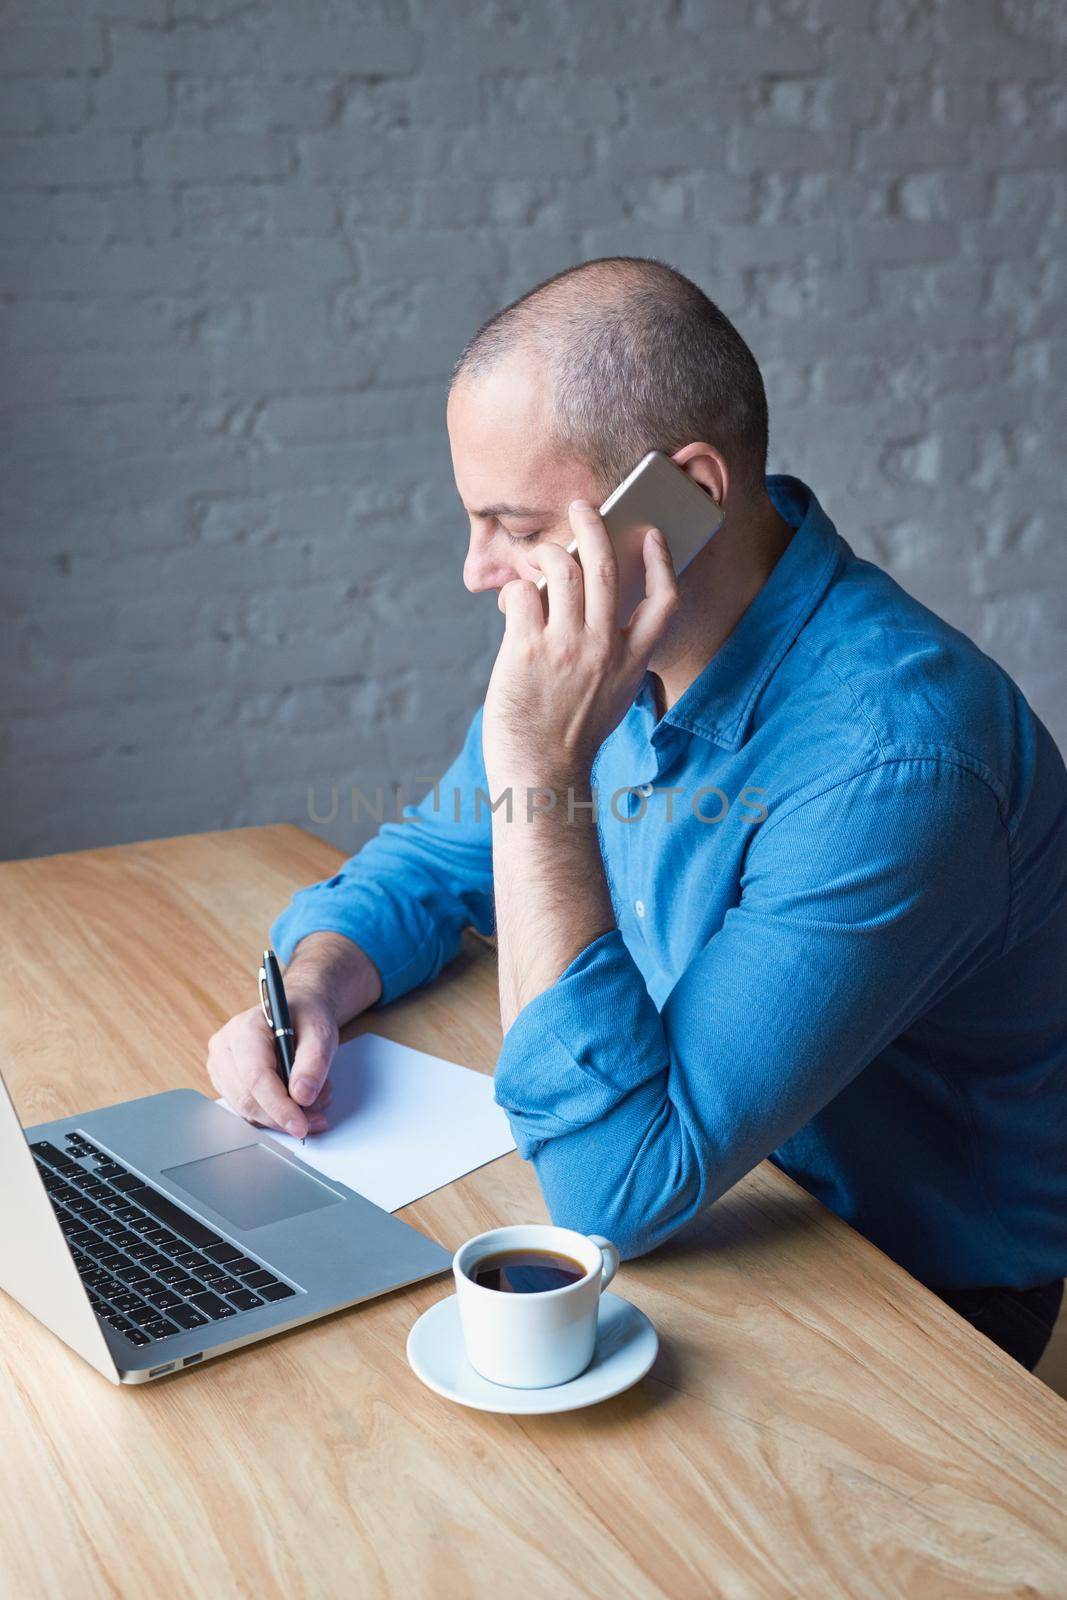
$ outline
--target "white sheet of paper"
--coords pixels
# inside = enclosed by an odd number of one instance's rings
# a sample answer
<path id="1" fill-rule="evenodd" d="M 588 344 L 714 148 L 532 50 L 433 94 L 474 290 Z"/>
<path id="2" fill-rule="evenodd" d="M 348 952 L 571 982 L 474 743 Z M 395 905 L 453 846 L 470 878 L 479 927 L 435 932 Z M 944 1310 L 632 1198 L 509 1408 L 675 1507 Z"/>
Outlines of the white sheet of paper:
<path id="1" fill-rule="evenodd" d="M 493 1100 L 492 1077 L 366 1032 L 339 1047 L 330 1071 L 334 1094 L 326 1113 L 330 1125 L 325 1132 L 309 1135 L 304 1146 L 299 1139 L 270 1129 L 270 1136 L 307 1163 L 392 1212 L 516 1148 L 505 1111 Z M 224 1097 L 218 1102 L 232 1112 Z"/>

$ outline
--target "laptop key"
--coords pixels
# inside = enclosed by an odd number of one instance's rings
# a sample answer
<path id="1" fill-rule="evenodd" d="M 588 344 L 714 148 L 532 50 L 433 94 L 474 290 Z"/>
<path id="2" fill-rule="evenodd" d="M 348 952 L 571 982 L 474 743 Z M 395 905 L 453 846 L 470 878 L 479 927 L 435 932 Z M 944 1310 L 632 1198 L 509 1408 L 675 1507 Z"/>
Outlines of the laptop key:
<path id="1" fill-rule="evenodd" d="M 278 1281 L 263 1287 L 259 1291 L 265 1301 L 274 1302 L 295 1295 L 295 1290 L 288 1284 Z"/>
<path id="2" fill-rule="evenodd" d="M 204 1255 L 219 1263 L 226 1263 L 234 1260 L 241 1259 L 242 1252 L 229 1243 L 221 1240 L 214 1244 L 206 1245 L 203 1250 Z"/>
<path id="3" fill-rule="evenodd" d="M 140 1302 L 137 1306 L 129 1309 L 126 1313 L 135 1324 L 144 1327 L 160 1317 L 161 1313 L 158 1308 Z"/>
<path id="4" fill-rule="evenodd" d="M 165 1196 L 147 1188 L 145 1193 L 137 1196 L 137 1203 L 150 1212 L 169 1229 L 198 1248 L 221 1242 L 218 1235 L 197 1219 L 185 1212 Z"/>
<path id="5" fill-rule="evenodd" d="M 127 1253 L 134 1260 L 142 1260 L 146 1257 L 155 1254 L 153 1247 L 149 1244 L 140 1241 L 126 1246 Z"/>
<path id="6" fill-rule="evenodd" d="M 209 1319 L 205 1314 L 194 1307 L 186 1304 L 178 1304 L 168 1311 L 168 1316 L 176 1322 L 184 1329 L 190 1329 L 208 1324 Z"/>
<path id="7" fill-rule="evenodd" d="M 198 1270 L 209 1264 L 207 1257 L 186 1244 L 182 1249 L 174 1249 L 172 1253 L 175 1259 L 189 1270 Z"/>
<path id="8" fill-rule="evenodd" d="M 143 1258 L 144 1264 L 153 1270 L 157 1270 L 170 1264 L 170 1258 L 163 1254 L 158 1249 L 153 1248 L 151 1254 Z"/>
<path id="9" fill-rule="evenodd" d="M 228 1294 L 228 1299 L 240 1310 L 248 1310 L 263 1303 L 258 1295 L 247 1289 L 238 1289 Z"/>
<path id="10" fill-rule="evenodd" d="M 157 1242 L 160 1248 L 172 1251 L 183 1246 L 184 1242 L 175 1234 L 161 1225 Z"/>
<path id="11" fill-rule="evenodd" d="M 188 1277 L 183 1267 L 176 1264 L 171 1264 L 166 1267 L 159 1268 L 157 1274 L 162 1283 L 169 1286 L 176 1286 Z"/>
<path id="12" fill-rule="evenodd" d="M 58 1168 L 67 1168 L 77 1165 L 72 1160 L 51 1143 L 46 1141 L 32 1143 L 31 1148 L 35 1154 L 45 1160 L 52 1166 Z"/>
<path id="13" fill-rule="evenodd" d="M 161 1310 L 165 1311 L 178 1306 L 182 1303 L 179 1296 L 167 1290 L 156 1291 L 146 1288 L 144 1292 L 149 1303 Z"/>
<path id="14" fill-rule="evenodd" d="M 234 1292 L 243 1289 L 240 1280 L 225 1276 L 207 1280 L 213 1292 L 224 1295 L 229 1296 Z"/>
<path id="15" fill-rule="evenodd" d="M 258 1290 L 278 1282 L 277 1276 L 261 1268 L 255 1272 L 242 1274 L 243 1280 L 246 1286 Z"/>
<path id="16" fill-rule="evenodd" d="M 137 1346 L 145 1346 L 151 1342 L 151 1338 L 149 1334 L 140 1328 L 131 1327 L 123 1334 L 131 1343 Z"/>
<path id="17" fill-rule="evenodd" d="M 129 1290 L 122 1290 L 111 1295 L 111 1303 L 115 1309 L 123 1314 L 131 1312 L 141 1304 L 139 1297 Z"/>
<path id="18" fill-rule="evenodd" d="M 157 1315 L 157 1319 L 144 1326 L 143 1331 L 153 1339 L 161 1339 L 179 1331 L 174 1323 Z"/>
<path id="19" fill-rule="evenodd" d="M 235 1308 L 208 1290 L 190 1297 L 192 1303 L 212 1320 L 217 1320 L 223 1317 L 235 1314 Z"/>
<path id="20" fill-rule="evenodd" d="M 132 1173 L 125 1172 L 120 1176 L 110 1180 L 112 1187 L 120 1192 L 127 1193 L 132 1190 L 147 1188 L 142 1179 Z"/>
<path id="21" fill-rule="evenodd" d="M 242 1277 L 248 1272 L 260 1270 L 260 1264 L 248 1257 L 242 1255 L 233 1260 L 227 1262 L 227 1268 L 232 1274 Z"/>
<path id="22" fill-rule="evenodd" d="M 196 1279 L 190 1276 L 183 1276 L 179 1278 L 168 1281 L 173 1289 L 186 1296 L 194 1295 L 204 1291 L 205 1286 Z"/>
<path id="23" fill-rule="evenodd" d="M 226 1267 L 217 1263 L 209 1263 L 197 1270 L 197 1274 L 206 1282 L 210 1284 L 221 1279 L 228 1279 L 230 1275 Z"/>

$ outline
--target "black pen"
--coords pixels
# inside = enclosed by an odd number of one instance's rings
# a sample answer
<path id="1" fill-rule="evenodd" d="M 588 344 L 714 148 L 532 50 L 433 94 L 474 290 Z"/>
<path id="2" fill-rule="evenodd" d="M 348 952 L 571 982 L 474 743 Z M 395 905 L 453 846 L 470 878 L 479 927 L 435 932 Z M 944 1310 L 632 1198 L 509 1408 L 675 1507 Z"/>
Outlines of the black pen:
<path id="1" fill-rule="evenodd" d="M 280 968 L 273 950 L 269 948 L 264 951 L 262 966 L 259 973 L 259 982 L 261 1006 L 268 1026 L 274 1038 L 275 1047 L 283 1081 L 288 1091 L 295 1054 L 295 1038 Z M 306 1136 L 300 1142 L 306 1144 Z"/>

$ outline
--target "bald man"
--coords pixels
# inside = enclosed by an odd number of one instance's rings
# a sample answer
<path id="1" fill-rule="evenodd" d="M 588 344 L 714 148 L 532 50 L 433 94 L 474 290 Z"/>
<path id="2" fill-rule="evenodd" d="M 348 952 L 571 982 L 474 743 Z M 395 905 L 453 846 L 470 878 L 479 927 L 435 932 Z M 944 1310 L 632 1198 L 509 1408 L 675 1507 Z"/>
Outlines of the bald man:
<path id="1" fill-rule="evenodd" d="M 448 775 L 402 822 L 388 823 L 331 879 L 298 892 L 271 931 L 284 960 L 298 1046 L 290 1096 L 280 1083 L 260 1011 L 242 1013 L 211 1038 L 207 1068 L 217 1089 L 252 1122 L 301 1134 L 327 1127 L 330 1066 L 342 1024 L 431 980 L 456 953 L 464 926 L 497 935 L 503 1040 L 494 1091 L 556 1223 L 612 1237 L 626 1258 L 652 1250 L 713 1202 L 768 1156 L 1029 1367 L 1040 1357 L 1058 1310 L 1067 1266 L 1067 778 L 1057 747 L 1014 683 L 980 650 L 853 551 L 800 478 L 766 474 L 767 406 L 760 370 L 738 331 L 700 289 L 661 261 L 612 257 L 558 273 L 480 327 L 456 363 L 446 411 L 456 485 L 471 524 L 464 583 L 497 596 L 505 630 L 483 704 Z M 661 449 L 726 511 L 723 527 L 679 577 L 656 529 L 644 538 L 645 597 L 620 628 L 618 563 L 596 508 L 650 448 Z"/>

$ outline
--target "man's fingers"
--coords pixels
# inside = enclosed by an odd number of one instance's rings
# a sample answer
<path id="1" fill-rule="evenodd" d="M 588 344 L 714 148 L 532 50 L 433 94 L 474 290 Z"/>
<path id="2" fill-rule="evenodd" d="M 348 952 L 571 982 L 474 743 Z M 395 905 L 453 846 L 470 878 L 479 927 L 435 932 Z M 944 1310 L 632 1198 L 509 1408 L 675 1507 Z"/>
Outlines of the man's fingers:
<path id="1" fill-rule="evenodd" d="M 276 1071 L 272 1069 L 260 1069 L 247 1081 L 247 1092 L 270 1121 L 277 1127 L 297 1136 L 303 1136 L 307 1129 L 307 1119 L 301 1106 L 294 1103 Z"/>
<path id="2" fill-rule="evenodd" d="M 266 1117 L 261 1108 L 257 1108 L 257 1114 L 247 1116 L 243 1119 L 253 1125 L 271 1132 L 288 1132 L 288 1128 L 280 1128 Z M 307 1116 L 307 1133 L 312 1134 L 325 1132 L 329 1125 L 328 1117 L 323 1113 L 310 1112 Z"/>
<path id="3" fill-rule="evenodd" d="M 645 566 L 645 597 L 634 610 L 627 630 L 631 656 L 636 660 L 647 661 L 675 612 L 679 596 L 673 561 L 660 529 L 650 529 L 646 534 L 643 546 Z"/>
<path id="4" fill-rule="evenodd" d="M 337 1043 L 336 1032 L 317 1017 L 302 1016 L 298 1010 L 293 1019 L 296 1036 L 296 1049 L 290 1085 L 291 1098 L 301 1106 L 311 1106 L 316 1100 L 326 1081 Z"/>
<path id="5" fill-rule="evenodd" d="M 281 1080 L 274 1042 L 258 1006 L 234 1017 L 211 1037 L 208 1048 L 208 1073 L 215 1088 L 238 1115 L 253 1125 L 303 1135 L 321 1131 L 329 1124 L 325 1114 L 332 1098 L 332 1086 L 325 1077 L 336 1045 L 337 1030 L 329 1012 L 323 1007 L 292 1001 L 295 1028 L 304 1048 L 298 1044 L 297 1059 L 312 1063 L 312 1091 L 304 1105 L 295 1102 Z"/>
<path id="6" fill-rule="evenodd" d="M 548 630 L 550 634 L 579 633 L 585 621 L 583 576 L 582 569 L 572 555 L 558 545 L 551 543 L 539 545 L 529 558 L 532 564 L 539 567 L 547 577 L 548 609 Z"/>
<path id="7" fill-rule="evenodd" d="M 592 630 L 613 634 L 618 627 L 619 578 L 617 557 L 602 517 L 591 504 L 574 502 L 570 509 L 571 526 L 575 529 L 584 582 L 584 624 Z"/>
<path id="8" fill-rule="evenodd" d="M 498 607 L 506 617 L 506 634 L 513 637 L 533 637 L 544 631 L 545 617 L 541 595 L 533 581 L 515 578 L 502 585 L 498 598 Z"/>

